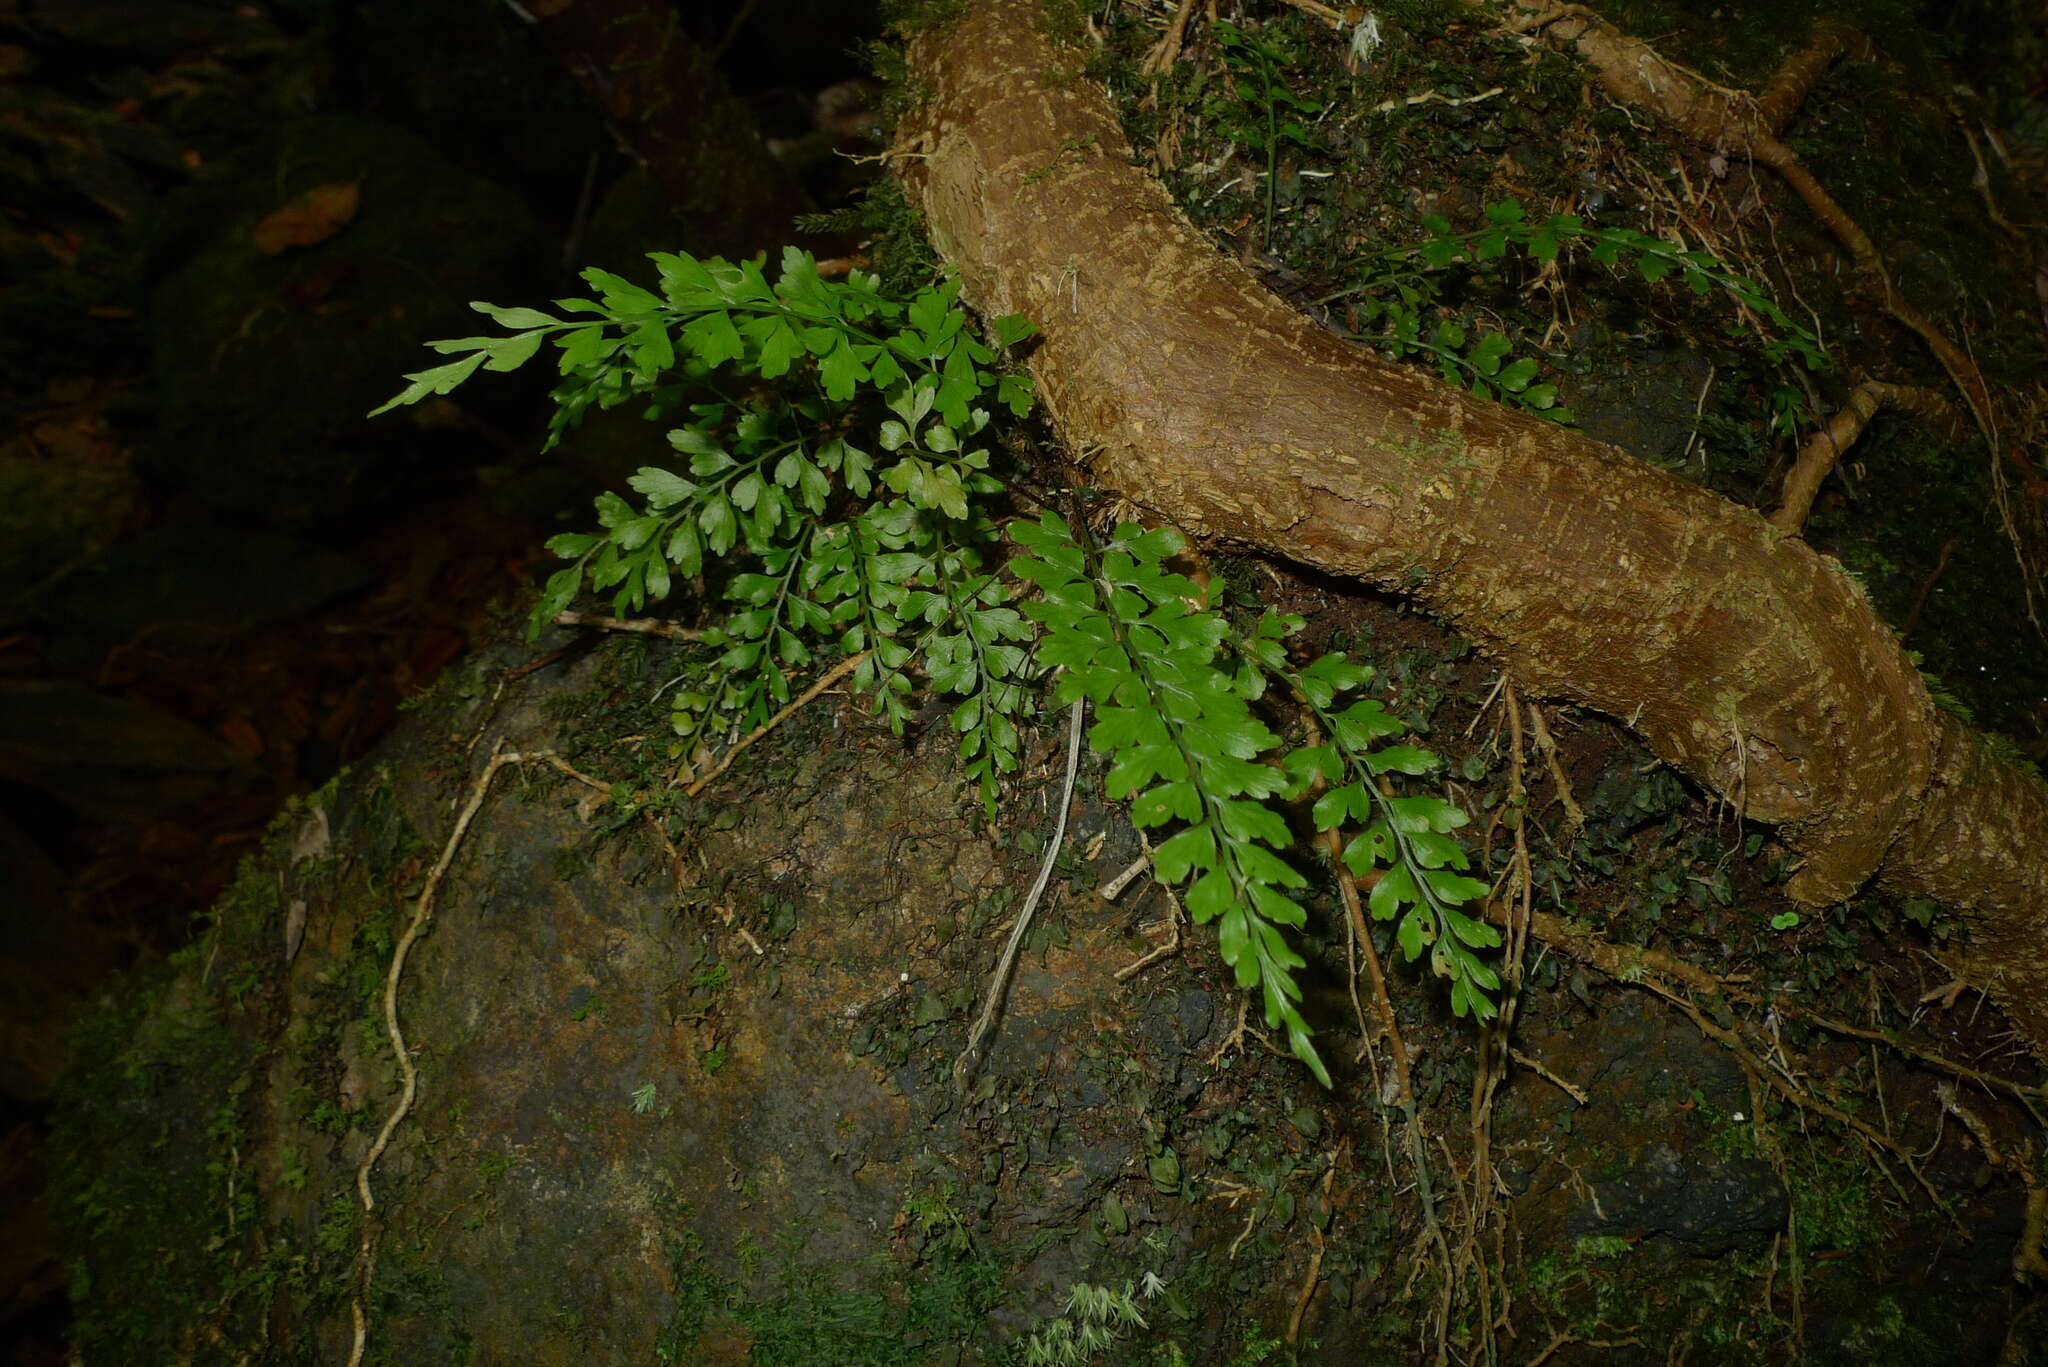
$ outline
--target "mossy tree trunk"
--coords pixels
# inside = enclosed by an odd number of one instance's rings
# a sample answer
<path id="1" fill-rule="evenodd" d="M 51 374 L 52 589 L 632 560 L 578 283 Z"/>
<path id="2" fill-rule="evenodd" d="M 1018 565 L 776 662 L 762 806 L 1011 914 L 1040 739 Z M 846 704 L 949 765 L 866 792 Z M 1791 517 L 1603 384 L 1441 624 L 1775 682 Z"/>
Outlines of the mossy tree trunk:
<path id="1" fill-rule="evenodd" d="M 1663 757 L 1755 818 L 1777 824 L 1802 861 L 1791 890 L 1811 905 L 1837 903 L 1868 883 L 1946 901 L 1967 919 L 1971 942 L 1954 967 L 2001 1002 L 2040 1056 L 2048 1057 L 2048 933 L 2048 795 L 1932 703 L 1919 675 L 1858 585 L 1835 562 L 1746 509 L 1581 435 L 1479 400 L 1323 332 L 1214 250 L 1138 167 L 1104 92 L 1038 30 L 1038 7 L 1024 0 L 987 0 L 959 24 L 923 35 L 913 50 L 913 73 L 931 97 L 899 130 L 899 171 L 977 308 L 1031 315 L 1044 334 L 1029 362 L 1055 426 L 1097 484 L 1196 534 L 1263 550 L 1413 596 L 1492 652 L 1524 690 L 1570 700 L 1625 720 Z"/>

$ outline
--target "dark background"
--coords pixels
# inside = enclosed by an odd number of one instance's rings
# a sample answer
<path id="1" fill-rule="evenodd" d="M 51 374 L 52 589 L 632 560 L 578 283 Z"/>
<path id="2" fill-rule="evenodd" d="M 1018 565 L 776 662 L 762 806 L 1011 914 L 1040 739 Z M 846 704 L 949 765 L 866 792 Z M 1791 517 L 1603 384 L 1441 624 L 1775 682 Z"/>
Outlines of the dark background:
<path id="1" fill-rule="evenodd" d="M 496 0 L 236 4 L 203 0 L 13 0 L 0 4 L 0 719 L 0 1339 L 0 1360 L 62 1362 L 66 1273 L 43 1201 L 46 1124 L 69 1020 L 127 968 L 179 947 L 288 796 L 318 787 L 361 759 L 445 664 L 522 612 L 527 588 L 550 567 L 539 543 L 583 516 L 647 434 L 622 430 L 543 457 L 547 379 L 537 372 L 469 386 L 461 401 L 363 417 L 435 358 L 421 342 L 489 327 L 465 302 L 527 303 L 583 291 L 575 270 L 594 263 L 632 274 L 655 247 L 739 254 L 792 240 L 792 214 L 838 207 L 874 172 L 843 155 L 874 151 L 862 52 L 881 26 L 870 6 L 819 3 L 583 7 L 641 24 L 619 41 L 653 42 L 674 62 L 635 88 L 616 76 L 635 56 Z M 801 239 L 826 254 L 854 239 L 815 232 Z"/>

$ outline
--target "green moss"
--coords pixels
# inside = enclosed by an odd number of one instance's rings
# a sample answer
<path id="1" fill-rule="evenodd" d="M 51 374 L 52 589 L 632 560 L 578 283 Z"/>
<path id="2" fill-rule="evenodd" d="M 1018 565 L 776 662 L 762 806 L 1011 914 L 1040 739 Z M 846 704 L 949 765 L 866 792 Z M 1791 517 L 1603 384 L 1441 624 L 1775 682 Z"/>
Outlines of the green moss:
<path id="1" fill-rule="evenodd" d="M 72 1065 L 60 1085 L 53 1135 L 52 1205 L 68 1257 L 76 1319 L 73 1343 L 87 1362 L 228 1361 L 230 1355 L 209 1345 L 217 1333 L 251 1328 L 276 1270 L 247 1249 L 243 1237 L 255 1220 L 255 1147 L 247 1142 L 248 1102 L 261 1045 L 239 1021 L 241 1014 L 188 972 L 176 978 L 161 970 L 124 982 L 74 1033 Z"/>
<path id="2" fill-rule="evenodd" d="M 269 854 L 246 860 L 235 884 L 201 920 L 206 929 L 172 959 L 130 976 L 77 1028 L 54 1119 L 53 1205 L 71 1267 L 77 1343 L 87 1361 L 215 1363 L 301 1360 L 311 1347 L 279 1340 L 273 1324 L 279 1303 L 291 1302 L 290 1323 L 306 1324 L 308 1307 L 337 1308 L 348 1299 L 360 1214 L 349 1176 L 329 1150 L 366 1118 L 340 1102 L 338 1044 L 343 1028 L 360 1021 L 367 1042 L 383 1038 L 374 1020 L 391 945 L 391 900 L 384 882 L 419 850 L 385 776 L 351 801 L 333 787 L 290 805 L 272 825 Z M 283 934 L 287 900 L 279 881 L 280 864 L 290 869 L 290 892 L 360 924 L 337 965 L 310 988 L 313 1009 L 284 1023 Z M 335 853 L 309 854 L 293 862 L 284 852 L 315 805 L 329 811 Z M 262 1093 L 280 1082 L 288 1101 L 285 1133 L 266 1133 Z"/>
<path id="3" fill-rule="evenodd" d="M 697 1362 L 707 1343 L 739 1340 L 752 1345 L 747 1360 L 756 1367 L 913 1367 L 986 1342 L 986 1317 L 1002 1297 L 1003 1263 L 975 1246 L 956 1216 L 939 1220 L 928 1205 L 905 1211 L 914 1246 L 907 1265 L 876 1259 L 851 1268 L 826 1267 L 800 1259 L 801 1232 L 791 1231 L 772 1251 L 746 1244 L 731 1251 L 742 1275 L 728 1279 L 713 1266 L 694 1231 L 682 1231 L 667 1242 L 677 1306 L 656 1340 L 656 1360 L 665 1365 Z"/>

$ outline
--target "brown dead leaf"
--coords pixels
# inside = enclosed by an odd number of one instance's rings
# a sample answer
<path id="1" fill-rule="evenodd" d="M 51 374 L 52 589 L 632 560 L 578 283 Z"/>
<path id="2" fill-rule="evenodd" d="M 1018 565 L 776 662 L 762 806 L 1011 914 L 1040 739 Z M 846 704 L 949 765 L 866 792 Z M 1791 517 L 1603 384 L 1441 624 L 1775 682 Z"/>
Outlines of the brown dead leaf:
<path id="1" fill-rule="evenodd" d="M 352 221 L 358 209 L 360 179 L 348 182 L 333 182 L 315 187 L 259 222 L 251 233 L 257 249 L 267 255 L 276 255 L 290 247 L 316 244 L 332 236 Z"/>
<path id="2" fill-rule="evenodd" d="M 216 726 L 216 733 L 236 752 L 248 758 L 259 758 L 265 750 L 263 738 L 251 721 L 242 717 L 228 717 Z"/>

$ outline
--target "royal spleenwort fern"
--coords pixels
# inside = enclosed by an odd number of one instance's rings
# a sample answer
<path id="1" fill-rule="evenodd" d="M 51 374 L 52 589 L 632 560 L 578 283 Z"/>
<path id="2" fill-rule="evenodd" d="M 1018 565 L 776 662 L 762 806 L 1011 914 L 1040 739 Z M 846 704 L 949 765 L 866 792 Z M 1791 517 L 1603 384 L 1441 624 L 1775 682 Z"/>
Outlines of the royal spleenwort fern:
<path id="1" fill-rule="evenodd" d="M 451 391 L 480 369 L 514 370 L 551 340 L 561 352 L 551 443 L 592 407 L 644 400 L 650 417 L 681 417 L 667 436 L 679 468 L 644 467 L 629 481 L 638 501 L 607 493 L 597 500 L 598 531 L 555 536 L 548 547 L 571 563 L 550 578 L 531 617 L 535 632 L 587 586 L 633 612 L 700 578 L 730 604 L 671 693 L 677 755 L 687 762 L 717 733 L 760 723 L 823 654 L 861 658 L 853 682 L 900 730 L 916 676 L 949 697 L 961 756 L 992 812 L 999 775 L 1017 768 L 1018 719 L 1030 712 L 1038 674 L 1056 668 L 1059 703 L 1085 697 L 1097 708 L 1091 743 L 1111 763 L 1105 787 L 1141 828 L 1176 827 L 1155 849 L 1160 880 L 1183 886 L 1194 919 L 1217 924 L 1222 957 L 1319 1081 L 1331 1082 L 1301 1009 L 1303 958 L 1284 932 L 1305 925 L 1304 874 L 1283 856 L 1295 838 L 1282 805 L 1327 784 L 1311 815 L 1318 828 L 1356 830 L 1342 857 L 1412 961 L 1427 950 L 1460 1015 L 1492 1016 L 1498 980 L 1478 954 L 1499 942 L 1491 929 L 1458 909 L 1485 892 L 1450 833 L 1466 820 L 1449 802 L 1391 790 L 1387 775 L 1432 772 L 1435 755 L 1390 741 L 1403 729 L 1376 701 L 1353 697 L 1371 671 L 1339 654 L 1296 668 L 1282 643 L 1301 622 L 1271 614 L 1241 633 L 1165 562 L 1184 548 L 1176 532 L 1124 526 L 1099 550 L 1052 513 L 1009 529 L 1018 553 L 998 572 L 999 533 L 984 509 L 1001 488 L 981 439 L 993 405 L 1028 411 L 1029 384 L 998 369 L 999 353 L 1032 333 L 1023 318 L 994 319 L 992 345 L 975 339 L 951 283 L 893 301 L 859 270 L 840 283 L 821 278 L 811 257 L 791 249 L 772 284 L 756 264 L 658 254 L 659 295 L 598 270 L 584 273 L 600 298 L 555 301 L 573 320 L 531 309 L 473 306 L 516 332 L 428 344 L 464 358 L 420 373 L 381 411 Z M 1310 709 L 1325 740 L 1289 748 L 1253 709 L 1275 681 Z M 1036 585 L 1039 597 L 1012 607 L 1012 581 Z"/>
<path id="2" fill-rule="evenodd" d="M 1319 830 L 1364 827 L 1345 847 L 1344 862 L 1354 877 L 1374 880 L 1368 902 L 1376 919 L 1399 920 L 1396 938 L 1411 961 L 1428 949 L 1434 971 L 1451 982 L 1454 1012 L 1491 1018 L 1499 979 L 1475 952 L 1499 945 L 1497 932 L 1457 908 L 1485 894 L 1486 885 L 1461 874 L 1468 857 L 1448 833 L 1465 823 L 1466 815 L 1441 798 L 1394 795 L 1381 782 L 1387 772 L 1429 773 L 1438 758 L 1415 746 L 1380 746 L 1406 728 L 1373 699 L 1338 702 L 1370 679 L 1372 671 L 1340 654 L 1325 655 L 1302 670 L 1290 665 L 1282 640 L 1302 623 L 1270 612 L 1236 639 L 1222 614 L 1202 606 L 1198 586 L 1164 566 L 1185 545 L 1174 531 L 1122 525 L 1099 553 L 1091 553 L 1056 514 L 1046 512 L 1038 522 L 1013 525 L 1010 535 L 1028 554 L 1012 561 L 1012 572 L 1040 587 L 1043 596 L 1023 609 L 1047 629 L 1037 659 L 1062 670 L 1055 692 L 1061 703 L 1086 696 L 1097 708 L 1090 747 L 1112 761 L 1105 788 L 1110 798 L 1131 800 L 1132 822 L 1142 828 L 1181 823 L 1154 851 L 1155 873 L 1167 885 L 1187 883 L 1186 904 L 1196 923 L 1217 922 L 1220 950 L 1242 988 L 1259 990 L 1267 1026 L 1285 1030 L 1292 1052 L 1328 1086 L 1329 1078 L 1300 1010 L 1303 960 L 1282 931 L 1305 924 L 1305 911 L 1290 893 L 1307 881 L 1282 855 L 1294 838 L 1274 799 L 1300 798 L 1318 778 L 1330 786 L 1312 812 Z M 1327 741 L 1290 749 L 1250 710 L 1270 678 L 1283 682 L 1313 710 Z"/>
<path id="3" fill-rule="evenodd" d="M 990 422 L 989 401 L 1023 414 L 1032 402 L 1027 378 L 994 370 L 997 354 L 1034 331 L 1021 316 L 994 319 L 995 348 L 973 336 L 952 284 L 922 290 L 906 303 L 882 296 L 875 278 L 855 269 L 844 282 L 821 278 L 810 255 L 790 248 L 773 284 L 755 263 L 656 253 L 660 295 L 598 269 L 583 272 L 600 299 L 558 299 L 556 308 L 595 319 L 564 320 L 534 309 L 472 305 L 517 333 L 428 343 L 466 358 L 406 377 L 412 383 L 378 412 L 451 391 L 479 369 L 514 370 L 550 339 L 561 350 L 550 445 L 589 409 L 645 398 L 651 418 L 687 414 L 667 436 L 682 468 L 643 467 L 629 482 L 640 503 L 609 493 L 597 499 L 598 532 L 557 535 L 548 548 L 571 563 L 550 578 L 530 619 L 535 633 L 588 584 L 624 613 L 667 598 L 675 584 L 717 567 L 733 611 L 704 637 L 711 650 L 671 693 L 678 754 L 687 758 L 716 730 L 756 725 L 792 696 L 787 672 L 807 667 L 821 644 L 865 655 L 852 680 L 899 729 L 908 717 L 913 670 L 942 692 L 961 696 L 952 718 L 969 770 L 992 808 L 999 775 L 1016 767 L 1016 718 L 1031 703 L 1022 681 L 1029 624 L 1007 605 L 1007 587 L 982 564 L 995 531 L 976 501 L 1002 490 L 977 440 Z M 732 573 L 739 550 L 753 563 Z"/>
<path id="4" fill-rule="evenodd" d="M 1356 830 L 1340 856 L 1351 876 L 1371 885 L 1367 901 L 1375 920 L 1398 920 L 1396 938 L 1409 962 L 1428 952 L 1433 973 L 1449 981 L 1454 1014 L 1487 1021 L 1497 1014 L 1498 975 L 1478 954 L 1501 944 L 1497 930 L 1459 908 L 1485 896 L 1488 885 L 1461 873 L 1470 864 L 1465 850 L 1449 833 L 1467 824 L 1467 814 L 1441 797 L 1392 794 L 1380 780 L 1390 772 L 1425 776 L 1440 767 L 1438 755 L 1414 745 L 1379 745 L 1407 729 L 1376 700 L 1360 697 L 1339 708 L 1339 700 L 1369 683 L 1373 670 L 1340 653 L 1327 653 L 1300 670 L 1291 666 L 1280 640 L 1302 627 L 1302 618 L 1268 613 L 1237 648 L 1270 676 L 1286 685 L 1314 714 L 1325 741 L 1289 750 L 1281 763 L 1293 781 L 1282 795 L 1293 800 L 1322 785 L 1311 816 L 1318 831 Z"/>

